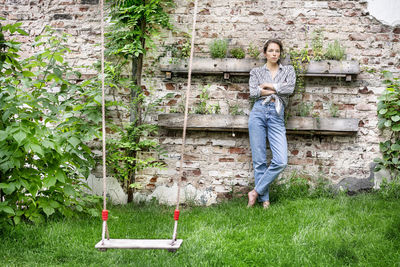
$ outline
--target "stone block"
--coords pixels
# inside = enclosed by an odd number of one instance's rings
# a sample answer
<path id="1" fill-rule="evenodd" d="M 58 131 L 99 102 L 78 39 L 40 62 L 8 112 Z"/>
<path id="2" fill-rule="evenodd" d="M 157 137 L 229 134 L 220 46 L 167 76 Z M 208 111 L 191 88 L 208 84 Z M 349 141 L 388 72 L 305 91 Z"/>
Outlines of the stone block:
<path id="1" fill-rule="evenodd" d="M 113 177 L 107 177 L 106 185 L 107 189 L 107 193 L 106 194 L 110 199 L 113 204 L 126 204 L 127 202 L 127 195 L 122 188 L 118 181 Z M 103 195 L 103 179 L 97 177 L 91 174 L 86 181 L 89 187 L 92 191 L 95 194 L 100 196 Z"/>
<path id="2" fill-rule="evenodd" d="M 180 198 L 182 203 L 191 203 L 199 205 L 204 205 L 208 206 L 217 202 L 217 195 L 209 189 L 204 190 L 196 189 L 193 185 L 189 184 L 182 187 L 180 193 Z M 156 198 L 160 204 L 175 205 L 177 196 L 178 187 L 175 183 L 172 187 L 164 186 L 158 186 L 147 198 L 147 200 L 151 200 L 152 198 Z"/>
<path id="3" fill-rule="evenodd" d="M 350 194 L 359 193 L 357 192 L 367 191 L 372 189 L 374 185 L 374 183 L 372 179 L 368 178 L 361 179 L 352 177 L 348 177 L 341 180 L 336 186 L 339 190 L 345 190 Z"/>
<path id="4" fill-rule="evenodd" d="M 236 145 L 236 141 L 234 140 L 227 140 L 215 139 L 213 140 L 212 141 L 212 145 L 215 146 L 232 147 Z"/>

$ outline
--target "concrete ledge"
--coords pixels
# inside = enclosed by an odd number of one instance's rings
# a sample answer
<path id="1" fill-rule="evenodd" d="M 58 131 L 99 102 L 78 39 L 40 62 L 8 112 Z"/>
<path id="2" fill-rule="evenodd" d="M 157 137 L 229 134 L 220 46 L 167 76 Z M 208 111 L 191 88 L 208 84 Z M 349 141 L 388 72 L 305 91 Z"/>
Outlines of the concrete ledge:
<path id="1" fill-rule="evenodd" d="M 248 75 L 252 68 L 263 66 L 266 62 L 265 59 L 244 59 L 226 58 L 222 59 L 202 58 L 194 58 L 193 60 L 192 73 L 199 74 L 220 74 L 227 73 L 237 75 Z M 358 61 L 345 61 L 326 60 L 322 61 L 311 61 L 308 65 L 307 72 L 303 75 L 308 76 L 312 76 L 343 77 L 360 73 L 360 67 Z M 160 59 L 160 65 L 161 71 L 168 73 L 187 73 L 189 64 L 188 59 L 183 60 L 174 58 L 167 58 L 165 57 Z M 290 64 L 289 60 L 284 60 L 282 64 Z"/>
<path id="2" fill-rule="evenodd" d="M 301 117 L 291 117 L 288 121 L 286 127 L 288 134 L 308 134 L 331 135 L 350 135 L 357 132 L 359 120 L 352 118 L 323 118 Z M 210 115 L 194 114 L 188 114 L 187 130 L 208 131 L 225 131 L 230 132 L 234 131 L 243 132 L 248 132 L 248 116 L 244 115 L 228 115 L 214 114 Z M 167 129 L 183 129 L 184 114 L 160 114 L 158 117 L 158 125 Z"/>

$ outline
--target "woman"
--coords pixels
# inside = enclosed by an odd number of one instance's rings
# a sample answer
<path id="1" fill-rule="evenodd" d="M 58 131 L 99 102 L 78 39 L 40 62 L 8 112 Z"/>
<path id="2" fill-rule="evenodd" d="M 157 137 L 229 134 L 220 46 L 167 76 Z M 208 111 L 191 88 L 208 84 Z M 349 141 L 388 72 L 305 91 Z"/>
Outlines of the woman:
<path id="1" fill-rule="evenodd" d="M 256 99 L 249 118 L 249 132 L 255 180 L 255 188 L 248 193 L 248 207 L 253 206 L 257 200 L 263 203 L 263 208 L 268 208 L 270 204 L 269 199 L 269 186 L 287 166 L 287 148 L 286 131 L 284 121 L 284 111 L 288 103 L 289 96 L 293 93 L 296 80 L 296 76 L 293 66 L 283 66 L 280 62 L 280 57 L 282 50 L 282 43 L 278 40 L 273 39 L 266 42 L 263 49 L 267 62 L 264 66 L 252 69 L 250 73 L 249 87 L 250 89 L 250 96 Z M 272 154 L 272 159 L 270 165 L 267 165 L 266 154 L 266 139 L 268 138 L 269 143 Z"/>

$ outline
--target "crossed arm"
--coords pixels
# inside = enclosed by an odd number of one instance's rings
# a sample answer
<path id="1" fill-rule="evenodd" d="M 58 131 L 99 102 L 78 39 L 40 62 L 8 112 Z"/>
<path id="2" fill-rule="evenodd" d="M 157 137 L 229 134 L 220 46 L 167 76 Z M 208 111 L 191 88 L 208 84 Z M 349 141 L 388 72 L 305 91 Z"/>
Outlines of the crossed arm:
<path id="1" fill-rule="evenodd" d="M 260 84 L 255 69 L 253 69 L 250 73 L 249 88 L 250 86 L 250 96 L 253 97 L 267 96 L 272 94 L 283 95 L 290 95 L 293 93 L 296 80 L 296 77 L 293 66 L 290 66 L 286 77 L 285 82 L 279 83 L 264 83 Z"/>

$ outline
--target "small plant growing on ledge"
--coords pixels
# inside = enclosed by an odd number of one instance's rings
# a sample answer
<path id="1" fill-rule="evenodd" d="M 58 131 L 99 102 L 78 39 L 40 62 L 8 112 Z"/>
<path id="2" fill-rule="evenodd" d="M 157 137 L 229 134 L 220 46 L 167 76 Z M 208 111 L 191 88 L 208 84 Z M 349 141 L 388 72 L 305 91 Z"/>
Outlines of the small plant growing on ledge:
<path id="1" fill-rule="evenodd" d="M 334 43 L 329 44 L 327 49 L 326 50 L 325 55 L 324 55 L 326 59 L 336 60 L 340 60 L 344 59 L 345 55 L 345 48 L 341 46 L 338 40 L 335 40 Z"/>
<path id="2" fill-rule="evenodd" d="M 211 98 L 209 98 L 208 89 L 210 86 L 206 86 L 202 88 L 202 91 L 200 95 L 199 94 L 200 101 L 196 107 L 195 106 L 194 113 L 197 114 L 218 114 L 220 111 L 220 105 L 218 104 L 214 105 L 210 105 L 206 102 Z"/>
<path id="3" fill-rule="evenodd" d="M 245 57 L 245 52 L 243 48 L 239 47 L 235 47 L 230 50 L 230 53 L 233 58 L 242 59 Z"/>
<path id="4" fill-rule="evenodd" d="M 159 57 L 167 56 L 170 59 L 170 63 L 175 64 L 173 63 L 178 63 L 180 59 L 184 59 L 189 57 L 190 55 L 191 44 L 190 44 L 189 40 L 185 39 L 169 45 L 165 45 L 165 50 L 163 54 Z"/>
<path id="5" fill-rule="evenodd" d="M 260 51 L 258 47 L 252 43 L 251 42 L 247 51 L 249 55 L 251 58 L 258 59 L 260 54 Z"/>
<path id="6" fill-rule="evenodd" d="M 210 43 L 209 46 L 210 51 L 212 59 L 213 58 L 225 58 L 227 54 L 228 45 L 228 41 L 223 39 L 219 39 L 221 40 L 215 40 Z"/>

